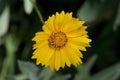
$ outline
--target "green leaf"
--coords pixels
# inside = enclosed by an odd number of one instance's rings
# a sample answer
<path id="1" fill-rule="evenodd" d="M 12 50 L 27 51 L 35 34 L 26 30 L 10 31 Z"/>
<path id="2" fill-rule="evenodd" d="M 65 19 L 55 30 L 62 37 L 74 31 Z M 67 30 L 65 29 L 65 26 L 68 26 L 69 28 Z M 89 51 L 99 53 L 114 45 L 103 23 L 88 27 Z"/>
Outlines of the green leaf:
<path id="1" fill-rule="evenodd" d="M 21 72 L 25 75 L 31 80 L 38 80 L 37 77 L 38 67 L 37 69 L 36 65 L 30 62 L 18 61 L 19 68 Z"/>
<path id="2" fill-rule="evenodd" d="M 11 56 L 9 55 L 14 55 L 14 54 L 17 50 L 19 44 L 19 40 L 14 36 L 10 34 L 11 35 L 7 35 L 5 40 L 5 44 L 7 53 L 7 55 Z"/>
<path id="3" fill-rule="evenodd" d="M 26 80 L 27 78 L 27 76 L 25 75 L 17 75 L 13 77 L 14 79 L 15 80 Z"/>
<path id="4" fill-rule="evenodd" d="M 89 73 L 91 69 L 91 68 L 93 65 L 97 57 L 97 55 L 92 56 L 89 60 L 88 58 L 88 60 L 85 64 L 81 65 L 77 68 L 78 72 L 78 74 L 76 75 L 74 80 L 89 80 L 89 75 L 90 77 Z"/>
<path id="5" fill-rule="evenodd" d="M 120 26 L 120 4 L 119 2 L 118 7 L 117 16 L 116 17 L 113 28 L 115 30 L 117 30 L 118 26 Z"/>
<path id="6" fill-rule="evenodd" d="M 86 22 L 90 22 L 95 20 L 98 16 L 100 5 L 101 4 L 97 3 L 91 4 L 91 1 L 87 0 L 86 1 L 78 11 L 77 16 L 79 18 L 86 21 Z"/>
<path id="7" fill-rule="evenodd" d="M 17 51 L 19 43 L 18 39 L 14 36 L 10 34 L 6 36 L 5 37 L 5 43 L 6 53 L 6 57 L 4 63 L 6 65 L 4 65 L 6 69 L 6 70 L 3 71 L 4 73 L 7 69 L 8 71 L 8 73 L 6 74 L 13 75 L 14 73 L 14 66 L 15 54 L 16 50 Z"/>
<path id="8" fill-rule="evenodd" d="M 27 14 L 31 14 L 33 9 L 33 4 L 32 4 L 31 0 L 23 0 L 24 2 L 24 7 L 25 11 Z M 34 3 L 35 1 L 36 0 L 32 0 Z"/>
<path id="9" fill-rule="evenodd" d="M 4 35 L 7 31 L 9 26 L 10 14 L 9 6 L 6 6 L 4 10 L 0 16 L 0 37 Z"/>
<path id="10" fill-rule="evenodd" d="M 4 44 L 3 43 L 3 40 L 0 38 L 0 45 Z"/>
<path id="11" fill-rule="evenodd" d="M 55 76 L 52 80 L 69 80 L 71 76 L 70 74 L 65 74 L 67 75 L 59 75 Z"/>
<path id="12" fill-rule="evenodd" d="M 119 78 L 120 74 L 120 63 L 118 63 L 104 70 L 99 72 L 94 75 L 93 76 L 91 80 L 117 80 Z"/>
<path id="13" fill-rule="evenodd" d="M 86 21 L 87 22 L 91 22 L 96 21 L 94 22 L 100 21 L 104 19 L 109 19 L 111 17 L 115 10 L 114 8 L 116 7 L 117 3 L 117 1 L 111 0 L 103 0 L 105 1 L 101 0 L 86 0 L 85 2 L 78 11 L 77 16 L 79 18 Z"/>
<path id="14" fill-rule="evenodd" d="M 52 71 L 48 68 L 44 68 L 39 75 L 39 80 L 42 80 L 40 79 L 45 80 L 50 80 L 51 76 L 52 77 L 55 72 L 56 71 Z"/>
<path id="15" fill-rule="evenodd" d="M 9 0 L 0 0 L 0 16 L 3 11 L 8 1 Z"/>

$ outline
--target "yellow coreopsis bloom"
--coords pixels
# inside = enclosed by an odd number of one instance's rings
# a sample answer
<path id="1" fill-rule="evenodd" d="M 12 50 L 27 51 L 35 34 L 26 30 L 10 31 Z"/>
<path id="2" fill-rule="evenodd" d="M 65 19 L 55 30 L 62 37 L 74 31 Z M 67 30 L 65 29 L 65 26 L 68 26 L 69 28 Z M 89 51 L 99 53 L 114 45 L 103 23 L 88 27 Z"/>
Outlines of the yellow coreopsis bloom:
<path id="1" fill-rule="evenodd" d="M 81 58 L 83 57 L 82 53 L 79 51 L 86 51 L 85 47 L 90 47 L 89 43 L 91 42 L 91 39 L 88 39 L 87 31 L 86 30 L 87 26 L 82 25 L 85 23 L 85 22 L 78 19 L 72 17 L 72 12 L 70 13 L 66 13 L 63 11 L 60 13 L 58 13 L 58 12 L 50 17 L 49 18 L 42 27 L 43 31 L 39 32 L 37 32 L 35 36 L 32 40 L 36 42 L 33 47 L 35 50 L 33 54 L 32 59 L 36 59 L 37 60 L 36 62 L 37 66 L 39 64 L 45 65 L 45 67 L 50 66 L 51 69 L 54 69 L 59 70 L 61 67 L 64 68 L 66 64 L 69 68 L 72 65 L 77 66 L 78 64 L 82 64 Z"/>

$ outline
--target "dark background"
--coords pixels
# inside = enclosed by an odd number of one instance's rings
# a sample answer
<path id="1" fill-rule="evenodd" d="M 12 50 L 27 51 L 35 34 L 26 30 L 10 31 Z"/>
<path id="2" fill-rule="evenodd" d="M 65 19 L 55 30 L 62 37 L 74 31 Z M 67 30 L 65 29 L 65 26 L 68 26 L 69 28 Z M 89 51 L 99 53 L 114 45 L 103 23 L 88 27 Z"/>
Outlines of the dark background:
<path id="1" fill-rule="evenodd" d="M 91 46 L 93 47 L 87 48 L 87 52 L 82 52 L 84 56 L 83 60 L 83 64 L 84 63 L 91 57 L 95 54 L 97 55 L 97 58 L 93 66 L 90 71 L 91 76 L 92 75 L 113 65 L 120 62 L 120 46 L 119 48 L 120 42 L 119 44 L 120 38 L 120 1 L 118 0 L 36 0 L 36 3 L 45 21 L 46 20 L 47 20 L 50 15 L 57 13 L 55 12 L 60 12 L 63 10 L 66 12 L 73 12 L 73 17 L 77 17 L 81 19 L 86 21 L 86 24 L 84 24 L 88 26 L 87 32 L 88 31 L 89 38 L 92 39 Z M 35 60 L 32 60 L 31 58 L 33 50 L 32 49 L 32 45 L 35 43 L 30 39 L 32 39 L 37 31 L 41 31 L 42 29 L 42 23 L 41 23 L 37 14 L 35 10 L 34 10 L 29 14 L 26 13 L 24 7 L 24 0 L 0 0 L 0 17 L 6 6 L 9 6 L 10 12 L 9 25 L 7 26 L 6 33 L 0 36 L 0 70 L 2 74 L 3 66 L 4 62 L 7 57 L 13 53 L 12 57 L 13 59 L 7 58 L 11 60 L 14 66 L 13 70 L 11 67 L 7 68 L 6 67 L 8 74 L 16 75 L 21 73 L 21 72 L 18 67 L 17 61 L 20 60 L 27 61 L 35 63 Z M 65 69 L 60 69 L 60 71 L 56 72 L 64 75 L 66 73 L 70 73 L 72 76 L 71 80 L 72 80 L 78 71 L 73 65 L 71 68 L 65 67 Z M 9 50 L 9 44 L 13 47 L 12 50 L 14 51 L 11 51 L 11 47 Z M 14 73 L 9 73 L 9 69 L 11 70 L 12 69 Z M 0 26 L 0 29 L 4 28 Z"/>

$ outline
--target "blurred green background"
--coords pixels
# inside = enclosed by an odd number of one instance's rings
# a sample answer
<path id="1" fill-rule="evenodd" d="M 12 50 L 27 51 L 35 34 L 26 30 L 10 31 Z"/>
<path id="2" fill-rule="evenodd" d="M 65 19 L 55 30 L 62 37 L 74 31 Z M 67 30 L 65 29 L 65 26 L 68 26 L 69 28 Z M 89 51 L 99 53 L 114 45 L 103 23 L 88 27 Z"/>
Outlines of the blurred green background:
<path id="1" fill-rule="evenodd" d="M 58 71 L 52 71 L 39 65 L 40 66 L 35 66 L 35 60 L 32 60 L 31 58 L 33 50 L 32 49 L 32 45 L 35 43 L 30 40 L 34 37 L 35 33 L 42 30 L 42 23 L 41 23 L 37 14 L 30 1 L 31 0 L 0 0 L 0 80 L 120 80 L 120 46 L 119 48 L 120 42 L 120 0 L 32 0 L 37 3 L 36 4 L 41 12 L 44 19 L 45 20 L 47 20 L 49 16 L 50 16 L 56 12 L 60 12 L 63 10 L 66 12 L 73 12 L 73 17 L 76 17 L 86 21 L 86 24 L 88 27 L 87 31 L 89 36 L 91 40 L 92 39 L 91 45 L 93 46 L 91 48 L 87 48 L 87 52 L 82 52 L 84 56 L 83 60 L 83 64 L 77 67 L 71 66 L 69 69 L 66 65 L 65 69 L 61 69 Z"/>

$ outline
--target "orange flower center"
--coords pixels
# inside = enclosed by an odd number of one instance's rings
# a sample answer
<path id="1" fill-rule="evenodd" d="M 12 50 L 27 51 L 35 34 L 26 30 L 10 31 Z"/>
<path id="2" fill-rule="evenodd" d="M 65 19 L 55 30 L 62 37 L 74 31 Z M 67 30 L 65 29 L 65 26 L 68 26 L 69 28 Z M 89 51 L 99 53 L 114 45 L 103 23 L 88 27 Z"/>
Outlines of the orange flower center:
<path id="1" fill-rule="evenodd" d="M 59 32 L 53 33 L 51 34 L 48 40 L 48 43 L 49 47 L 53 48 L 58 50 L 65 46 L 68 40 L 66 34 L 60 31 Z"/>

